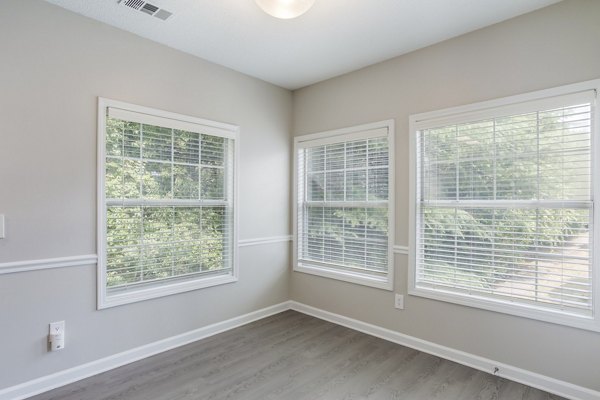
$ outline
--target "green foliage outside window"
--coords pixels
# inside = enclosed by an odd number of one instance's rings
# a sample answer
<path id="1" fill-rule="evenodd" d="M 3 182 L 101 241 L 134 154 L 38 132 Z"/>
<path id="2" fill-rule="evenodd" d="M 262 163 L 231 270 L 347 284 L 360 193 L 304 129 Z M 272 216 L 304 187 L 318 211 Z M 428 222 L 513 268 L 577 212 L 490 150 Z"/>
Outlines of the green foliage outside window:
<path id="1" fill-rule="evenodd" d="M 231 265 L 230 236 L 232 213 L 228 204 L 226 175 L 228 171 L 228 163 L 230 140 L 219 137 L 108 118 L 106 129 L 106 157 L 105 190 L 107 205 L 107 286 L 111 288 L 201 273 L 208 273 L 229 270 Z M 153 203 L 147 206 L 146 201 L 166 201 L 164 205 Z"/>
<path id="2" fill-rule="evenodd" d="M 531 297 L 537 301 L 568 304 L 578 307 L 589 307 L 591 303 L 586 291 L 590 284 L 589 251 L 590 210 L 585 207 L 574 208 L 555 206 L 563 200 L 585 203 L 590 200 L 591 139 L 589 105 L 493 119 L 424 130 L 419 133 L 419 178 L 422 236 L 421 247 L 423 266 L 419 279 L 466 289 L 479 288 L 486 293 Z M 458 201 L 454 206 L 439 206 L 443 201 Z M 478 202 L 476 207 L 470 206 L 468 201 Z M 544 207 L 545 203 L 554 202 L 554 206 Z M 527 203 L 538 202 L 538 207 Z"/>

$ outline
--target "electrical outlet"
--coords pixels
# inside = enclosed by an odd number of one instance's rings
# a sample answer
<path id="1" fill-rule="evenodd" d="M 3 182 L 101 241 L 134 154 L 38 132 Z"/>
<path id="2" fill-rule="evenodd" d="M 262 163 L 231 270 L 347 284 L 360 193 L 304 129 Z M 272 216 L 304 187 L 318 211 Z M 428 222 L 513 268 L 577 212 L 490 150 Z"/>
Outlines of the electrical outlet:
<path id="1" fill-rule="evenodd" d="M 394 304 L 396 309 L 404 309 L 404 295 L 400 294 L 395 294 L 395 304 Z"/>
<path id="2" fill-rule="evenodd" d="M 65 333 L 65 321 L 60 321 L 56 322 L 50 323 L 49 328 L 49 333 L 50 335 L 63 334 Z"/>
<path id="3" fill-rule="evenodd" d="M 65 346 L 65 321 L 54 322 L 49 324 L 49 334 L 48 336 L 49 350 L 52 351 L 62 350 Z"/>

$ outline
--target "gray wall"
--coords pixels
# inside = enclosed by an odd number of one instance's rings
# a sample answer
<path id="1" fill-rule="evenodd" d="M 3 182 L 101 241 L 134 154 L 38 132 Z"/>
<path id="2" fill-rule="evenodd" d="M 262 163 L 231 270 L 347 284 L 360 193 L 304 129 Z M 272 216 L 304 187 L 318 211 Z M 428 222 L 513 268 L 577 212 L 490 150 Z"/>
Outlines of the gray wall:
<path id="1" fill-rule="evenodd" d="M 102 96 L 241 126 L 240 239 L 287 235 L 290 230 L 290 130 L 292 118 L 292 93 L 71 13 L 38 0 L 3 0 L 0 15 L 0 213 L 6 214 L 8 239 L 0 240 L 0 262 L 5 262 L 95 253 L 96 97 Z M 393 293 L 299 273 L 289 274 L 289 249 L 286 243 L 240 248 L 240 282 L 99 311 L 95 308 L 96 282 L 94 265 L 0 276 L 0 388 L 9 386 L 287 300 L 289 294 L 298 301 L 445 345 L 599 390 L 600 334 L 409 296 L 404 312 L 393 309 Z M 408 114 L 422 112 L 600 77 L 600 2 L 594 0 L 568 1 L 293 93 L 294 133 L 303 134 L 391 118 L 397 120 L 396 244 L 408 245 Z M 56 353 L 46 353 L 45 337 L 48 322 L 65 319 L 67 323 L 67 349 Z M 396 291 L 406 292 L 407 259 L 405 255 L 396 255 Z"/>
<path id="2" fill-rule="evenodd" d="M 600 77 L 600 0 L 578 0 L 565 2 L 339 77 L 294 92 L 294 133 L 298 135 L 392 118 L 396 120 L 396 245 L 408 245 L 408 115 L 526 92 Z M 599 390 L 600 334 L 582 330 L 411 296 L 405 299 L 406 310 L 401 311 L 393 309 L 393 293 L 300 273 L 292 273 L 291 298 L 297 301 L 437 343 L 577 384 Z M 402 293 L 407 292 L 407 256 L 397 254 L 395 291 Z"/>
<path id="3" fill-rule="evenodd" d="M 168 48 L 37 0 L 2 0 L 0 10 L 0 213 L 6 215 L 8 238 L 0 241 L 0 263 L 5 262 L 91 254 L 96 253 L 96 129 L 97 97 L 101 96 L 213 120 L 236 124 L 241 127 L 240 204 L 240 239 L 285 235 L 290 233 L 289 215 L 290 137 L 292 94 L 288 91 Z M 240 282 L 104 310 L 96 311 L 95 265 L 0 275 L 0 389 L 287 300 L 289 280 L 289 243 L 277 243 L 254 247 L 240 247 Z M 47 354 L 45 340 L 49 322 L 64 319 L 67 325 L 67 347 L 61 352 Z"/>

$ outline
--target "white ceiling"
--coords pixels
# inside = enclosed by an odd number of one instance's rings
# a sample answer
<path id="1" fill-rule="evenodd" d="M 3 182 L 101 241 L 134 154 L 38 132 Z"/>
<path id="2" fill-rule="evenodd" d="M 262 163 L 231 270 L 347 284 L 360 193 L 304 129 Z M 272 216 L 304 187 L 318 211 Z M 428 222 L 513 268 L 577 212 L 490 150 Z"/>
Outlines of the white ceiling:
<path id="1" fill-rule="evenodd" d="M 531 11 L 555 3 L 560 0 L 317 0 L 313 8 L 297 19 L 279 20 L 266 14 L 251 0 L 148 0 L 149 2 L 172 12 L 173 16 L 166 22 L 118 4 L 118 0 L 46 0 L 62 7 L 213 62 L 289 89 L 295 89 L 373 64 Z"/>

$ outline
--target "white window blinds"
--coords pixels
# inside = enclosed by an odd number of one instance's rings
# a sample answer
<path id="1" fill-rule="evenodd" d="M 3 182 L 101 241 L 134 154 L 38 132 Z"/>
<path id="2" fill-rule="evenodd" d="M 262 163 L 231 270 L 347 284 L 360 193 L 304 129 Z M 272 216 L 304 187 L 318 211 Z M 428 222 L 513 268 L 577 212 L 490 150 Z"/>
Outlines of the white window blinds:
<path id="1" fill-rule="evenodd" d="M 388 128 L 345 135 L 340 135 L 322 139 L 301 141 L 297 148 L 297 213 L 297 265 L 302 266 L 369 277 L 381 281 L 387 281 L 390 265 L 389 218 L 390 165 Z"/>
<path id="2" fill-rule="evenodd" d="M 592 232 L 593 228 L 592 159 L 593 91 L 497 110 L 488 110 L 479 114 L 454 116 L 441 122 L 429 121 L 417 131 L 416 148 L 416 260 L 415 283 L 418 288 L 470 297 L 497 300 L 587 317 L 593 314 Z"/>
<path id="3" fill-rule="evenodd" d="M 233 266 L 233 203 L 234 139 L 226 132 L 213 127 L 109 107 L 106 119 L 104 177 L 105 237 L 105 281 L 108 295 L 174 282 L 219 275 L 231 275 Z"/>

